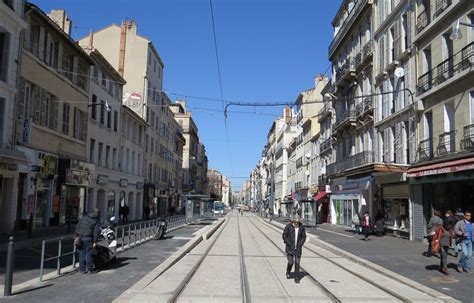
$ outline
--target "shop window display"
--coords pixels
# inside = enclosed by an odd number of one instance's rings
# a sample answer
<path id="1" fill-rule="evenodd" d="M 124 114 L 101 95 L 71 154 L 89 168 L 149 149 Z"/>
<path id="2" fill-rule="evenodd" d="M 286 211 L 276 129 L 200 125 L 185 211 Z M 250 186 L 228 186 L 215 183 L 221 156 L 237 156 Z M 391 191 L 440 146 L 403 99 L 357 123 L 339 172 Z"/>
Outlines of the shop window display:
<path id="1" fill-rule="evenodd" d="M 409 232 L 410 228 L 409 221 L 409 208 L 408 199 L 383 199 L 384 213 L 385 217 L 384 218 L 384 222 L 385 226 L 391 229 Z"/>

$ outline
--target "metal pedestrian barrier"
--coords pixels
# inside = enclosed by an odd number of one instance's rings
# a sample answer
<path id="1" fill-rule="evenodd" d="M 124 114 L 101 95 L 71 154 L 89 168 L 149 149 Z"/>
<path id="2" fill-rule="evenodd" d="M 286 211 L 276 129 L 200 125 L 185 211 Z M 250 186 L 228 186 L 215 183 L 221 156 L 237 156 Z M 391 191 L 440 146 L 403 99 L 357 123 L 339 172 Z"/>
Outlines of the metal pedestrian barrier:
<path id="1" fill-rule="evenodd" d="M 173 230 L 189 223 L 184 215 L 172 216 L 144 221 L 119 226 L 115 227 L 115 233 L 117 242 L 115 254 L 118 254 L 144 243 L 150 240 L 154 239 L 161 221 L 165 219 L 167 223 L 167 231 Z M 74 244 L 74 234 L 57 238 L 42 240 L 40 272 L 39 279 L 42 283 L 45 272 L 45 263 L 51 261 L 56 260 L 56 274 L 61 275 L 61 269 L 64 268 L 67 263 L 67 266 L 72 265 L 72 269 L 76 268 L 76 248 Z M 56 243 L 57 246 L 57 254 L 47 257 L 47 249 Z M 66 257 L 72 255 L 72 262 L 65 262 Z"/>

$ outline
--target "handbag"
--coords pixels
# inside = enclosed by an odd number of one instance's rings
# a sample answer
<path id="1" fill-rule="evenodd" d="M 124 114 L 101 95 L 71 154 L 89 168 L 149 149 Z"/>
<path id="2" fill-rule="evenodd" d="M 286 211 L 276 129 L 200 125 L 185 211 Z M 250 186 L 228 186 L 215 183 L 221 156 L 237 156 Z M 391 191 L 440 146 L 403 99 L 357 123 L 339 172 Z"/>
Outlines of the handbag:
<path id="1" fill-rule="evenodd" d="M 442 234 L 443 234 L 443 229 L 442 227 L 438 227 L 436 230 L 435 234 L 432 239 L 432 251 L 437 253 L 440 252 L 441 246 L 440 242 Z"/>

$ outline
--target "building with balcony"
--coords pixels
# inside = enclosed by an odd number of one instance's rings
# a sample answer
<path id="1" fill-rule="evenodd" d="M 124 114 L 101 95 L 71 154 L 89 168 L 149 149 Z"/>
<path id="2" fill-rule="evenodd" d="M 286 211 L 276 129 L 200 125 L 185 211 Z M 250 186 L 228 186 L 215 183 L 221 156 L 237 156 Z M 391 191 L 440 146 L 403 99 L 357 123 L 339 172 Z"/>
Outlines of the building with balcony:
<path id="1" fill-rule="evenodd" d="M 325 153 L 321 159 L 331 163 L 326 166 L 325 173 L 332 185 L 330 200 L 330 212 L 331 224 L 351 225 L 352 215 L 365 211 L 373 212 L 373 172 L 375 171 L 373 147 L 374 137 L 374 101 L 372 96 L 374 89 L 374 25 L 374 1 L 368 0 L 344 0 L 332 23 L 334 28 L 334 38 L 329 48 L 329 59 L 333 65 L 331 85 L 323 90 L 332 104 L 333 112 L 322 116 L 319 120 L 324 123 L 322 141 L 319 148 Z M 332 157 L 328 155 L 329 146 L 332 146 Z M 325 117 L 331 117 L 332 121 L 326 122 Z M 332 132 L 329 137 L 328 133 L 330 128 Z"/>
<path id="2" fill-rule="evenodd" d="M 413 216 L 410 212 L 414 209 L 409 206 L 409 187 L 406 172 L 410 164 L 414 163 L 415 155 L 416 117 L 414 109 L 414 94 L 416 90 L 416 77 L 415 48 L 412 41 L 415 34 L 415 13 L 412 1 L 404 0 L 396 1 L 376 1 L 374 8 L 374 42 L 377 46 L 374 55 L 374 74 L 375 96 L 371 98 L 374 105 L 374 140 L 372 146 L 375 152 L 373 155 L 375 163 L 385 165 L 387 169 L 380 168 L 375 175 L 374 202 L 373 212 L 384 216 L 385 227 L 386 231 L 406 238 L 410 237 Z"/>
<path id="3" fill-rule="evenodd" d="M 474 197 L 471 189 L 474 184 L 473 170 L 474 156 L 472 146 L 474 115 L 474 28 L 465 26 L 460 27 L 462 38 L 452 41 L 451 33 L 458 20 L 474 25 L 474 2 L 455 0 L 418 0 L 416 4 L 416 34 L 414 41 L 417 51 L 417 62 L 416 71 L 417 75 L 416 98 L 420 112 L 416 121 L 418 134 L 415 163 L 408 171 L 410 186 L 410 198 L 416 211 L 414 221 L 419 223 L 413 228 L 414 239 L 421 239 L 426 233 L 425 223 L 429 220 L 432 208 L 442 211 L 459 208 L 465 210 L 471 207 L 469 203 Z"/>
<path id="4" fill-rule="evenodd" d="M 53 10 L 49 15 L 33 4 L 29 3 L 24 5 L 27 26 L 21 50 L 21 73 L 16 122 L 17 148 L 26 154 L 27 162 L 19 166 L 20 180 L 18 187 L 18 201 L 22 201 L 21 219 L 26 220 L 32 216 L 34 228 L 46 227 L 77 223 L 87 209 L 87 193 L 96 166 L 87 162 L 87 140 L 90 67 L 93 63 L 89 56 L 70 36 L 71 22 L 63 10 Z"/>
<path id="5" fill-rule="evenodd" d="M 24 0 L 14 1 L 0 1 L 0 4 L 0 110 L 0 233 L 6 232 L 10 232 L 15 228 L 26 228 L 26 219 L 28 216 L 26 207 L 27 199 L 17 199 L 19 179 L 18 165 L 24 163 L 26 159 L 24 154 L 15 149 L 15 105 L 18 99 L 18 80 L 20 73 L 18 62 L 21 55 L 21 33 L 27 26 L 24 16 Z"/>

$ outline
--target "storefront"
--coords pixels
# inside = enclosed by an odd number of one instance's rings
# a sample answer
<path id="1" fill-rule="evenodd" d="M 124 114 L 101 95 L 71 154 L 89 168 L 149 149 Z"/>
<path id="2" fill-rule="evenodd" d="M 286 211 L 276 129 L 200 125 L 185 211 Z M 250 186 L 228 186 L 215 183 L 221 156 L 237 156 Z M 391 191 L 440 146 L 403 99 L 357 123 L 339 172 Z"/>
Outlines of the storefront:
<path id="1" fill-rule="evenodd" d="M 329 208 L 330 200 L 327 191 L 319 191 L 314 197 L 314 198 L 317 203 L 317 220 L 318 224 L 323 223 L 330 223 L 330 206 Z"/>
<path id="2" fill-rule="evenodd" d="M 330 198 L 330 203 L 331 223 L 339 225 L 350 226 L 352 225 L 352 218 L 356 216 L 361 216 L 367 210 L 370 214 L 372 210 L 373 184 L 373 177 L 367 177 L 358 179 L 339 180 L 338 185 L 335 185 Z"/>
<path id="3" fill-rule="evenodd" d="M 406 174 L 402 172 L 395 173 L 384 173 L 375 177 L 376 190 L 375 191 L 376 207 L 374 207 L 374 218 L 383 217 L 385 232 L 397 236 L 404 238 L 410 238 L 411 222 L 411 215 L 409 199 L 409 185 L 406 179 Z"/>
<path id="4" fill-rule="evenodd" d="M 474 157 L 464 159 L 448 161 L 440 163 L 416 167 L 408 170 L 408 175 L 410 186 L 410 198 L 413 204 L 413 222 L 420 222 L 411 228 L 414 234 L 413 239 L 421 240 L 426 233 L 426 227 L 431 215 L 433 209 L 439 210 L 443 213 L 448 210 L 454 211 L 458 208 L 464 211 L 473 209 L 474 193 Z"/>
<path id="5" fill-rule="evenodd" d="M 60 189 L 61 194 L 60 209 L 65 210 L 64 214 L 61 212 L 60 221 L 64 215 L 66 224 L 76 224 L 82 216 L 86 213 L 87 209 L 86 200 L 87 202 L 87 190 L 91 183 L 91 175 L 95 170 L 95 166 L 92 164 L 77 160 L 71 159 L 59 159 L 59 170 L 58 168 Z"/>

